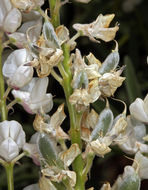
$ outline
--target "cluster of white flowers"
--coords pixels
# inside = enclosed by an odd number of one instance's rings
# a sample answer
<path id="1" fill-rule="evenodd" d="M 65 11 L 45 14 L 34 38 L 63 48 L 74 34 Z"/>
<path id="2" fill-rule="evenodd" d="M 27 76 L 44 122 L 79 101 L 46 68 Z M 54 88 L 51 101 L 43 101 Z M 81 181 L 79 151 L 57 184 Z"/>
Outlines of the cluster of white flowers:
<path id="1" fill-rule="evenodd" d="M 108 98 L 113 96 L 116 91 L 122 84 L 125 78 L 121 76 L 123 69 L 118 67 L 120 58 L 118 50 L 118 44 L 115 40 L 116 47 L 102 62 L 91 53 L 86 56 L 82 56 L 80 50 L 76 48 L 76 38 L 80 36 L 87 36 L 91 40 L 99 44 L 101 39 L 106 42 L 113 41 L 119 28 L 118 23 L 113 27 L 109 26 L 115 15 L 113 14 L 105 15 L 99 14 L 96 20 L 89 24 L 74 24 L 73 27 L 78 33 L 70 39 L 69 31 L 65 26 L 61 25 L 55 28 L 52 26 L 49 16 L 39 8 L 44 4 L 44 0 L 0 0 L 0 30 L 4 33 L 3 40 L 4 43 L 8 41 L 15 47 L 4 61 L 2 70 L 7 84 L 15 100 L 30 114 L 36 114 L 33 126 L 37 132 L 32 137 L 29 143 L 26 143 L 25 134 L 21 125 L 15 121 L 4 121 L 0 122 L 0 162 L 15 162 L 19 156 L 21 150 L 33 159 L 34 163 L 41 166 L 41 176 L 38 184 L 34 184 L 24 188 L 24 190 L 45 190 L 50 189 L 57 190 L 56 184 L 61 185 L 66 189 L 74 190 L 75 185 L 77 184 L 78 172 L 70 169 L 77 156 L 81 155 L 84 163 L 84 171 L 80 175 L 86 181 L 88 170 L 95 155 L 103 158 L 111 150 L 111 146 L 118 145 L 122 150 L 128 154 L 135 154 L 135 161 L 132 166 L 126 166 L 123 175 L 118 177 L 112 188 L 109 183 L 103 185 L 101 190 L 113 190 L 126 189 L 129 182 L 135 185 L 135 190 L 139 189 L 141 179 L 148 179 L 147 168 L 143 169 L 148 162 L 148 158 L 142 155 L 142 153 L 148 153 L 148 146 L 143 142 L 147 139 L 146 132 L 146 125 L 148 122 L 148 94 L 143 102 L 139 97 L 130 106 L 130 116 L 126 117 L 126 105 L 123 113 L 115 117 L 109 106 Z M 74 125 L 80 125 L 78 130 L 73 126 L 75 133 L 81 131 L 79 141 L 85 142 L 82 150 L 75 137 L 70 147 L 66 145 L 66 141 L 71 140 L 71 128 L 69 135 L 64 131 L 61 126 L 66 116 L 64 112 L 64 104 L 60 105 L 55 113 L 51 116 L 48 115 L 53 106 L 52 94 L 48 93 L 49 75 L 52 75 L 61 85 L 65 91 L 67 104 L 73 112 L 69 114 L 74 120 Z M 103 99 L 106 103 L 106 107 L 98 114 L 92 108 L 90 111 L 90 105 L 99 99 Z M 77 0 L 75 1 L 86 3 L 90 2 L 90 0 Z M 68 48 L 68 57 L 65 52 L 64 45 Z M 81 115 L 81 121 L 78 122 L 79 115 Z M 91 154 L 91 163 L 88 158 Z M 139 166 L 135 165 L 137 161 Z"/>

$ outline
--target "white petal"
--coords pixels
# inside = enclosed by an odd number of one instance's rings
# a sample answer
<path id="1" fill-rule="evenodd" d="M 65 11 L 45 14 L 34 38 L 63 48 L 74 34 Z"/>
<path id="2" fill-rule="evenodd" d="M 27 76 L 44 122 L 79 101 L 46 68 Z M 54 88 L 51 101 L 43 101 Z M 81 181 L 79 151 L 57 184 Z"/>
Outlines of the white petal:
<path id="1" fill-rule="evenodd" d="M 31 80 L 33 76 L 33 68 L 29 66 L 20 66 L 16 71 L 12 78 L 10 79 L 8 83 L 12 86 L 18 87 L 20 88 L 24 86 L 31 81 Z"/>
<path id="2" fill-rule="evenodd" d="M 10 0 L 1 0 L 0 3 L 0 27 L 3 27 L 3 22 L 7 14 L 11 9 L 12 5 L 11 6 Z"/>
<path id="3" fill-rule="evenodd" d="M 32 9 L 32 11 L 25 13 L 27 12 L 22 12 L 22 15 L 23 23 L 26 22 L 34 20 L 38 20 L 41 16 L 39 12 L 37 11 L 33 11 Z"/>
<path id="4" fill-rule="evenodd" d="M 30 42 L 36 42 L 39 37 L 39 36 L 41 32 L 42 24 L 42 20 L 41 18 L 36 21 L 29 21 L 23 24 L 19 30 L 17 31 L 25 33 L 28 31 L 28 35 L 30 40 L 32 41 Z"/>
<path id="5" fill-rule="evenodd" d="M 38 147 L 37 144 L 35 144 L 25 143 L 23 147 L 23 150 L 27 151 L 30 155 L 36 154 L 40 151 L 38 151 Z"/>
<path id="6" fill-rule="evenodd" d="M 19 48 L 23 48 L 25 43 L 27 42 L 26 34 L 18 32 L 15 32 L 11 34 L 7 34 L 9 38 L 11 38 L 15 40 L 14 44 Z"/>
<path id="7" fill-rule="evenodd" d="M 30 55 L 29 54 L 26 49 L 18 49 L 20 50 L 16 50 L 11 53 L 8 57 L 6 61 L 4 62 L 3 69 L 3 73 L 5 77 L 11 78 L 14 74 L 15 73 L 17 68 L 21 65 L 25 64 L 25 63 L 30 61 L 31 59 Z"/>
<path id="8" fill-rule="evenodd" d="M 34 184 L 30 185 L 24 188 L 23 190 L 40 190 L 39 187 L 39 185 L 37 184 Z"/>
<path id="9" fill-rule="evenodd" d="M 135 161 L 137 161 L 133 163 L 133 167 L 135 168 L 139 168 L 138 172 L 141 179 L 148 179 L 148 158 L 144 156 L 139 152 L 137 152 L 135 156 Z"/>
<path id="10" fill-rule="evenodd" d="M 1 122 L 0 125 L 0 135 L 3 140 L 9 137 L 9 129 L 11 125 L 10 123 L 12 122 L 6 120 L 6 121 Z"/>
<path id="11" fill-rule="evenodd" d="M 31 93 L 33 88 L 35 85 L 38 79 L 38 77 L 33 77 L 31 81 L 26 85 L 22 88 L 20 89 L 23 91 Z"/>
<path id="12" fill-rule="evenodd" d="M 21 24 L 22 18 L 21 14 L 19 10 L 15 8 L 13 8 L 6 17 L 4 23 L 4 29 L 6 32 L 10 32 L 12 33 L 16 31 L 17 29 Z"/>
<path id="13" fill-rule="evenodd" d="M 21 129 L 22 131 L 22 126 L 17 122 L 13 120 L 14 121 L 9 121 L 11 122 L 10 125 L 9 137 L 11 137 L 15 142 L 15 140 L 20 132 Z"/>
<path id="14" fill-rule="evenodd" d="M 142 99 L 138 98 L 129 106 L 131 107 L 129 107 L 131 115 L 133 116 L 138 120 L 142 122 L 148 122 L 148 116 L 145 111 L 144 108 L 144 103 Z"/>
<path id="15" fill-rule="evenodd" d="M 10 161 L 14 158 L 19 154 L 19 150 L 17 145 L 11 138 L 7 138 L 7 139 L 3 141 L 0 145 L 0 156 L 2 156 L 6 161 Z"/>
<path id="16" fill-rule="evenodd" d="M 138 149 L 137 142 L 143 142 L 143 139 L 142 139 L 146 134 L 146 126 L 142 123 L 134 119 L 129 116 L 127 118 L 127 122 L 128 124 L 126 129 L 122 137 L 124 142 L 123 143 L 123 144 L 120 143 L 119 145 L 122 150 L 128 154 L 132 154 L 136 153 Z"/>
<path id="17" fill-rule="evenodd" d="M 19 148 L 22 148 L 24 146 L 25 142 L 25 134 L 22 127 L 19 123 L 15 121 L 11 121 L 10 132 L 9 133 L 9 137 L 10 137 L 15 141 Z"/>
<path id="18" fill-rule="evenodd" d="M 20 132 L 15 140 L 15 141 L 20 149 L 23 148 L 24 145 L 26 141 L 25 136 L 25 131 L 24 133 L 23 129 L 21 129 Z"/>
<path id="19" fill-rule="evenodd" d="M 29 143 L 36 144 L 37 144 L 38 138 L 40 134 L 41 133 L 37 132 L 36 133 L 32 135 L 30 140 Z"/>
<path id="20" fill-rule="evenodd" d="M 17 98 L 21 99 L 22 102 L 28 102 L 30 95 L 30 93 L 21 91 L 19 90 L 12 90 L 12 93 L 15 98 Z"/>
<path id="21" fill-rule="evenodd" d="M 31 98 L 33 101 L 33 102 L 42 100 L 45 94 L 46 94 L 48 83 L 48 78 L 46 77 L 44 78 L 38 79 L 35 85 L 32 90 L 31 94 Z"/>
<path id="22" fill-rule="evenodd" d="M 41 109 L 46 113 L 50 111 L 51 110 L 53 106 L 52 95 L 51 94 L 47 94 L 43 97 L 42 98 L 40 101 L 33 102 L 35 101 L 31 102 L 30 101 L 30 106 L 31 110 L 35 113 L 37 113 L 38 110 Z"/>
<path id="23" fill-rule="evenodd" d="M 144 109 L 147 115 L 148 115 L 148 93 L 144 100 Z"/>

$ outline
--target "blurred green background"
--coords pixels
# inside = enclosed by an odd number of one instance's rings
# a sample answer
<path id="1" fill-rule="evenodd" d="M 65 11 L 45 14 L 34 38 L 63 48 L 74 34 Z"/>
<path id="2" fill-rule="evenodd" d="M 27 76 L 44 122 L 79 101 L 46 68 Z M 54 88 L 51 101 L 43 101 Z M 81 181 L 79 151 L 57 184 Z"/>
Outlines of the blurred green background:
<path id="1" fill-rule="evenodd" d="M 99 14 L 106 14 L 115 13 L 115 17 L 111 25 L 113 26 L 117 21 L 120 25 L 120 29 L 117 33 L 116 39 L 119 43 L 120 61 L 120 65 L 118 66 L 127 65 L 123 74 L 127 78 L 122 87 L 119 88 L 115 94 L 115 97 L 125 101 L 128 106 L 134 101 L 136 97 L 144 98 L 148 90 L 148 67 L 147 63 L 148 47 L 148 1 L 144 0 L 140 2 L 129 11 L 128 10 L 131 4 L 124 6 L 125 0 L 93 0 L 87 4 L 83 4 L 72 1 L 63 6 L 61 10 L 61 23 L 65 25 L 70 31 L 71 37 L 77 32 L 71 27 L 75 23 L 89 23 L 95 20 Z M 113 184 L 118 175 L 122 173 L 125 165 L 133 163 L 125 157 L 125 153 L 120 152 L 115 146 L 112 152 L 106 155 L 105 158 L 95 158 L 93 167 L 89 175 L 90 179 L 87 183 L 87 188 L 93 186 L 97 189 L 99 189 L 103 183 L 107 181 Z M 39 172 L 39 167 L 35 166 L 30 158 L 23 158 L 15 167 L 14 177 L 15 181 L 15 190 L 22 190 L 26 186 L 30 184 L 38 182 Z M 103 43 L 102 40 L 100 44 L 92 42 L 86 37 L 82 37 L 77 40 L 77 46 L 81 51 L 83 56 L 91 52 L 102 62 L 115 46 L 114 42 Z M 24 112 L 21 106 L 18 105 L 14 106 L 14 113 L 12 110 L 9 117 L 10 120 L 14 118 L 22 124 L 26 133 L 27 142 L 35 131 L 34 131 L 31 123 L 33 122 L 34 117 Z M 63 101 L 63 91 L 56 81 L 54 81 L 50 76 L 50 85 L 48 90 L 55 96 L 55 107 L 53 110 Z M 117 101 L 109 100 L 115 115 L 121 113 L 123 109 L 123 105 Z M 2 167 L 0 167 L 0 190 L 7 190 L 5 173 Z M 102 102 L 98 101 L 91 106 L 99 112 L 102 108 L 104 106 Z M 148 180 L 144 180 L 142 183 L 141 190 L 148 190 Z M 63 127 L 68 128 L 68 118 L 64 123 Z M 47 9 L 48 4 L 47 1 L 42 9 Z M 129 0 L 131 3 L 135 0 Z"/>

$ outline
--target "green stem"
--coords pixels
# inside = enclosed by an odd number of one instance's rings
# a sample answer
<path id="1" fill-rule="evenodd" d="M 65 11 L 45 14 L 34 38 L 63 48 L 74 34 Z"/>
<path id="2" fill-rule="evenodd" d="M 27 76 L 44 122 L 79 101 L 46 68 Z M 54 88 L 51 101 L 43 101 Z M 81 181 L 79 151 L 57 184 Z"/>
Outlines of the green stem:
<path id="1" fill-rule="evenodd" d="M 3 35 L 4 34 L 0 33 L 0 101 L 1 99 L 0 104 L 1 102 L 0 106 L 1 116 L 2 121 L 7 120 L 7 114 L 6 103 L 6 99 L 4 98 L 5 90 L 4 80 L 2 70 L 2 51 L 3 53 L 2 40 Z"/>
<path id="2" fill-rule="evenodd" d="M 7 176 L 8 190 L 14 190 L 13 176 L 13 170 L 14 164 L 12 163 L 9 163 L 5 164 L 5 167 Z"/>
<path id="3" fill-rule="evenodd" d="M 55 28 L 60 25 L 60 10 L 61 4 L 60 0 L 47 0 L 49 1 L 50 11 L 51 23 L 53 24 L 54 28 Z"/>
<path id="4" fill-rule="evenodd" d="M 74 105 L 70 104 L 69 99 L 70 96 L 73 92 L 72 85 L 71 87 L 72 78 L 72 74 L 70 68 L 69 59 L 70 61 L 70 49 L 68 44 L 64 44 L 62 47 L 64 58 L 63 63 L 58 65 L 59 70 L 63 78 L 62 86 L 63 86 L 64 91 L 66 99 L 66 101 L 69 113 L 70 121 L 70 131 L 71 143 L 77 143 L 82 151 L 82 144 L 80 131 L 81 123 L 82 113 L 79 114 L 75 109 Z M 72 167 L 73 165 L 73 169 L 76 173 L 77 178 L 76 181 L 75 190 L 85 190 L 85 181 L 82 174 L 83 172 L 84 166 L 84 162 L 82 158 L 82 157 L 81 153 L 74 161 Z M 60 25 L 60 19 L 59 12 L 61 4 L 60 0 L 49 0 L 50 10 L 51 22 L 55 28 Z"/>
<path id="5" fill-rule="evenodd" d="M 68 44 L 65 44 L 62 46 L 64 59 L 63 61 L 63 65 L 66 72 L 68 74 L 70 79 L 72 79 L 72 74 L 71 73 L 69 59 L 70 61 L 70 48 Z"/>
<path id="6" fill-rule="evenodd" d="M 79 146 L 82 151 L 82 149 L 81 132 L 80 130 L 81 124 L 82 113 L 77 113 L 77 111 L 75 109 L 74 105 L 70 104 L 69 99 L 69 98 L 73 91 L 72 86 L 71 88 L 72 75 L 70 71 L 69 61 L 68 56 L 69 58 L 69 49 L 66 47 L 64 47 L 63 50 L 65 57 L 64 55 L 64 59 L 63 63 L 65 71 L 67 71 L 67 76 L 63 78 L 63 86 L 65 95 L 68 108 L 69 112 L 70 122 L 70 132 L 71 142 L 72 144 L 77 143 Z M 83 172 L 84 166 L 84 162 L 82 158 L 82 157 L 81 153 L 74 161 L 72 167 L 73 165 L 73 169 L 76 173 L 77 177 L 75 188 L 75 190 L 84 190 L 85 188 L 85 182 L 82 174 Z M 66 51 L 68 52 L 65 52 Z"/>

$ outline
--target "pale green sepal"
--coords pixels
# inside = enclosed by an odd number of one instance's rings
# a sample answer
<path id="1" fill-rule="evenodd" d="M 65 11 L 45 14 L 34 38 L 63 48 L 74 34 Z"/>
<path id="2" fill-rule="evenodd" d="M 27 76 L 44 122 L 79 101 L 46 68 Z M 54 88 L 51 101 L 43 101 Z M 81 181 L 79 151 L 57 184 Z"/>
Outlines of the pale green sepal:
<path id="1" fill-rule="evenodd" d="M 40 152 L 43 157 L 50 167 L 51 166 L 60 166 L 61 168 L 61 163 L 58 157 L 57 150 L 57 148 L 53 141 L 50 137 L 50 136 L 44 133 L 41 133 L 38 140 L 38 144 Z"/>
<path id="2" fill-rule="evenodd" d="M 118 51 L 113 51 L 115 52 L 110 53 L 105 60 L 101 66 L 99 70 L 99 73 L 103 75 L 104 73 L 108 73 L 113 70 L 118 66 L 120 58 L 119 55 Z"/>
<path id="3" fill-rule="evenodd" d="M 47 44 L 49 48 L 60 48 L 60 47 L 57 36 L 56 35 L 56 34 L 52 25 L 49 21 L 45 21 L 43 27 L 43 34 Z"/>
<path id="4" fill-rule="evenodd" d="M 111 129 L 111 127 L 113 123 L 113 119 L 114 119 L 112 111 L 108 108 L 105 108 L 101 113 L 99 117 L 99 119 L 94 129 L 91 134 L 90 139 L 92 141 L 96 140 L 99 136 L 105 136 L 105 135 L 107 132 L 110 127 Z"/>

